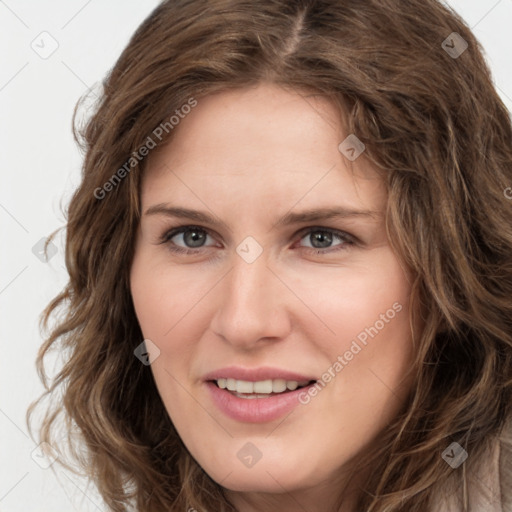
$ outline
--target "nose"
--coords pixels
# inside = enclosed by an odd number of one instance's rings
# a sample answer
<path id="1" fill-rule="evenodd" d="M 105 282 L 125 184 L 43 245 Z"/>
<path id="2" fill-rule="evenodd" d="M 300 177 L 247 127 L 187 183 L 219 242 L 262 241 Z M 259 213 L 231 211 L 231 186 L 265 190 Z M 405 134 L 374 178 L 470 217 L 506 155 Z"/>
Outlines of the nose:
<path id="1" fill-rule="evenodd" d="M 292 295 L 269 265 L 264 252 L 257 260 L 251 263 L 247 263 L 235 253 L 233 257 L 233 267 L 224 278 L 219 291 L 221 295 L 218 308 L 212 320 L 211 327 L 214 333 L 239 350 L 250 351 L 270 343 L 286 338 L 290 332 L 291 325 L 289 308 L 292 303 Z"/>

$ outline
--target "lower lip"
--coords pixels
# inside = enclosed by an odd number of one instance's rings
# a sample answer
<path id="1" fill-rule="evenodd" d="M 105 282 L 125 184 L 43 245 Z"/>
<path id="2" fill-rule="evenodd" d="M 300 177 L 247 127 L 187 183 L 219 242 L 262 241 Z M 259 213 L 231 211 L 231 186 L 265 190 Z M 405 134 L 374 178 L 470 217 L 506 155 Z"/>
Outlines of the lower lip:
<path id="1" fill-rule="evenodd" d="M 229 417 L 240 422 L 263 423 L 275 420 L 290 412 L 301 403 L 298 396 L 302 393 L 307 393 L 309 389 L 314 383 L 299 389 L 276 395 L 271 395 L 267 398 L 254 398 L 248 399 L 240 398 L 234 395 L 226 389 L 221 389 L 214 383 L 209 380 L 206 384 L 214 402 L 221 411 Z"/>

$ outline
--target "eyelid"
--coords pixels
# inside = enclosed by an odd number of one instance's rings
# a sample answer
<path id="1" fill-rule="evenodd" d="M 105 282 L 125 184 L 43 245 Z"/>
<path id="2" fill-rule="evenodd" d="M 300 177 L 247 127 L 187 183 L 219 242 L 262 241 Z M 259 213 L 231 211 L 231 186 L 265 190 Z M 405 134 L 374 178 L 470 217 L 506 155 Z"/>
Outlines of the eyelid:
<path id="1" fill-rule="evenodd" d="M 345 231 L 339 229 L 326 227 L 327 226 L 309 226 L 302 229 L 297 232 L 294 237 L 300 236 L 302 238 L 303 236 L 312 232 L 329 232 L 339 237 L 348 243 L 355 244 L 359 244 L 360 240 L 353 235 Z"/>
<path id="2" fill-rule="evenodd" d="M 306 235 L 313 232 L 329 232 L 341 239 L 344 243 L 340 245 L 347 246 L 360 245 L 360 240 L 350 233 L 334 228 L 330 228 L 326 226 L 307 226 L 296 232 L 293 236 L 294 240 L 299 236 L 299 241 Z M 196 229 L 204 232 L 208 235 L 214 238 L 219 238 L 217 234 L 211 230 L 201 226 L 190 224 L 184 224 L 165 230 L 159 239 L 159 244 L 169 243 L 171 238 L 186 231 Z M 180 246 L 173 244 L 171 251 L 179 253 L 195 254 L 199 253 L 202 249 L 214 246 L 204 246 L 196 248 L 189 248 Z M 336 249 L 337 246 L 325 248 L 326 249 L 300 246 L 307 251 L 313 251 L 320 254 L 326 254 L 330 252 L 335 252 L 342 249 Z"/>
<path id="3" fill-rule="evenodd" d="M 196 229 L 204 232 L 208 235 L 215 238 L 220 238 L 216 233 L 209 229 L 201 226 L 195 225 L 185 224 L 168 229 L 164 230 L 163 234 L 159 238 L 159 243 L 165 243 L 175 236 L 189 230 L 193 230 Z"/>

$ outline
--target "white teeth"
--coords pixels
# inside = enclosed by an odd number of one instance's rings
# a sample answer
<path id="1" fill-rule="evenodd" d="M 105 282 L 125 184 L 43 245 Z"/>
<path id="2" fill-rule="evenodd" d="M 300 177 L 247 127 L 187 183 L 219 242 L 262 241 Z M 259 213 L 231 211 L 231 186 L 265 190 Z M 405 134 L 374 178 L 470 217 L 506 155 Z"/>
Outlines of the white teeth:
<path id="1" fill-rule="evenodd" d="M 281 393 L 287 390 L 293 391 L 300 386 L 304 386 L 308 384 L 308 382 L 287 381 L 283 379 L 270 379 L 254 382 L 249 381 L 237 380 L 230 378 L 219 378 L 216 381 L 219 388 L 243 394 L 252 394 L 254 398 L 259 397 L 261 395 L 267 395 L 273 393 Z"/>
<path id="2" fill-rule="evenodd" d="M 273 389 L 273 382 L 270 378 L 269 380 L 254 382 L 253 387 L 253 392 L 255 393 L 268 394 L 272 393 Z"/>
<path id="3" fill-rule="evenodd" d="M 283 379 L 276 379 L 272 381 L 272 392 L 277 393 L 284 392 L 287 388 L 287 381 Z M 297 384 L 297 382 L 293 381 L 288 381 L 290 385 L 293 385 L 289 389 L 291 390 L 296 389 L 292 387 Z"/>
<path id="4" fill-rule="evenodd" d="M 239 393 L 250 393 L 252 394 L 254 390 L 254 384 L 253 382 L 237 380 L 236 383 L 236 392 Z"/>
<path id="5" fill-rule="evenodd" d="M 298 387 L 298 383 L 295 381 L 287 381 L 287 383 L 286 384 L 288 389 L 293 391 L 294 390 Z"/>

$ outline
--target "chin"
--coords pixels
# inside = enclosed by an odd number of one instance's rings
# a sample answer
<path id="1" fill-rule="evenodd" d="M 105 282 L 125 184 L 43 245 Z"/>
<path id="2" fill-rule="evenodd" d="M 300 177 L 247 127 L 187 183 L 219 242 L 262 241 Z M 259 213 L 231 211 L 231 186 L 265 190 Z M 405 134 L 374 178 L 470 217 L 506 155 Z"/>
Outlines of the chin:
<path id="1" fill-rule="evenodd" d="M 233 472 L 227 478 L 225 474 L 218 479 L 214 479 L 217 483 L 228 490 L 236 492 L 281 494 L 285 488 L 288 492 L 296 490 L 299 486 L 297 481 L 279 473 L 269 474 L 263 470 L 255 473 L 251 470 L 241 470 L 237 473 Z"/>
<path id="2" fill-rule="evenodd" d="M 321 476 L 310 470 L 305 473 L 299 473 L 300 469 L 305 469 L 302 462 L 300 465 L 296 464 L 290 469 L 282 467 L 284 465 L 268 464 L 264 464 L 261 462 L 251 468 L 247 468 L 237 464 L 229 467 L 215 468 L 213 471 L 205 470 L 213 480 L 226 489 L 239 492 L 256 492 L 276 494 L 282 494 L 284 489 L 289 492 L 315 485 Z"/>

